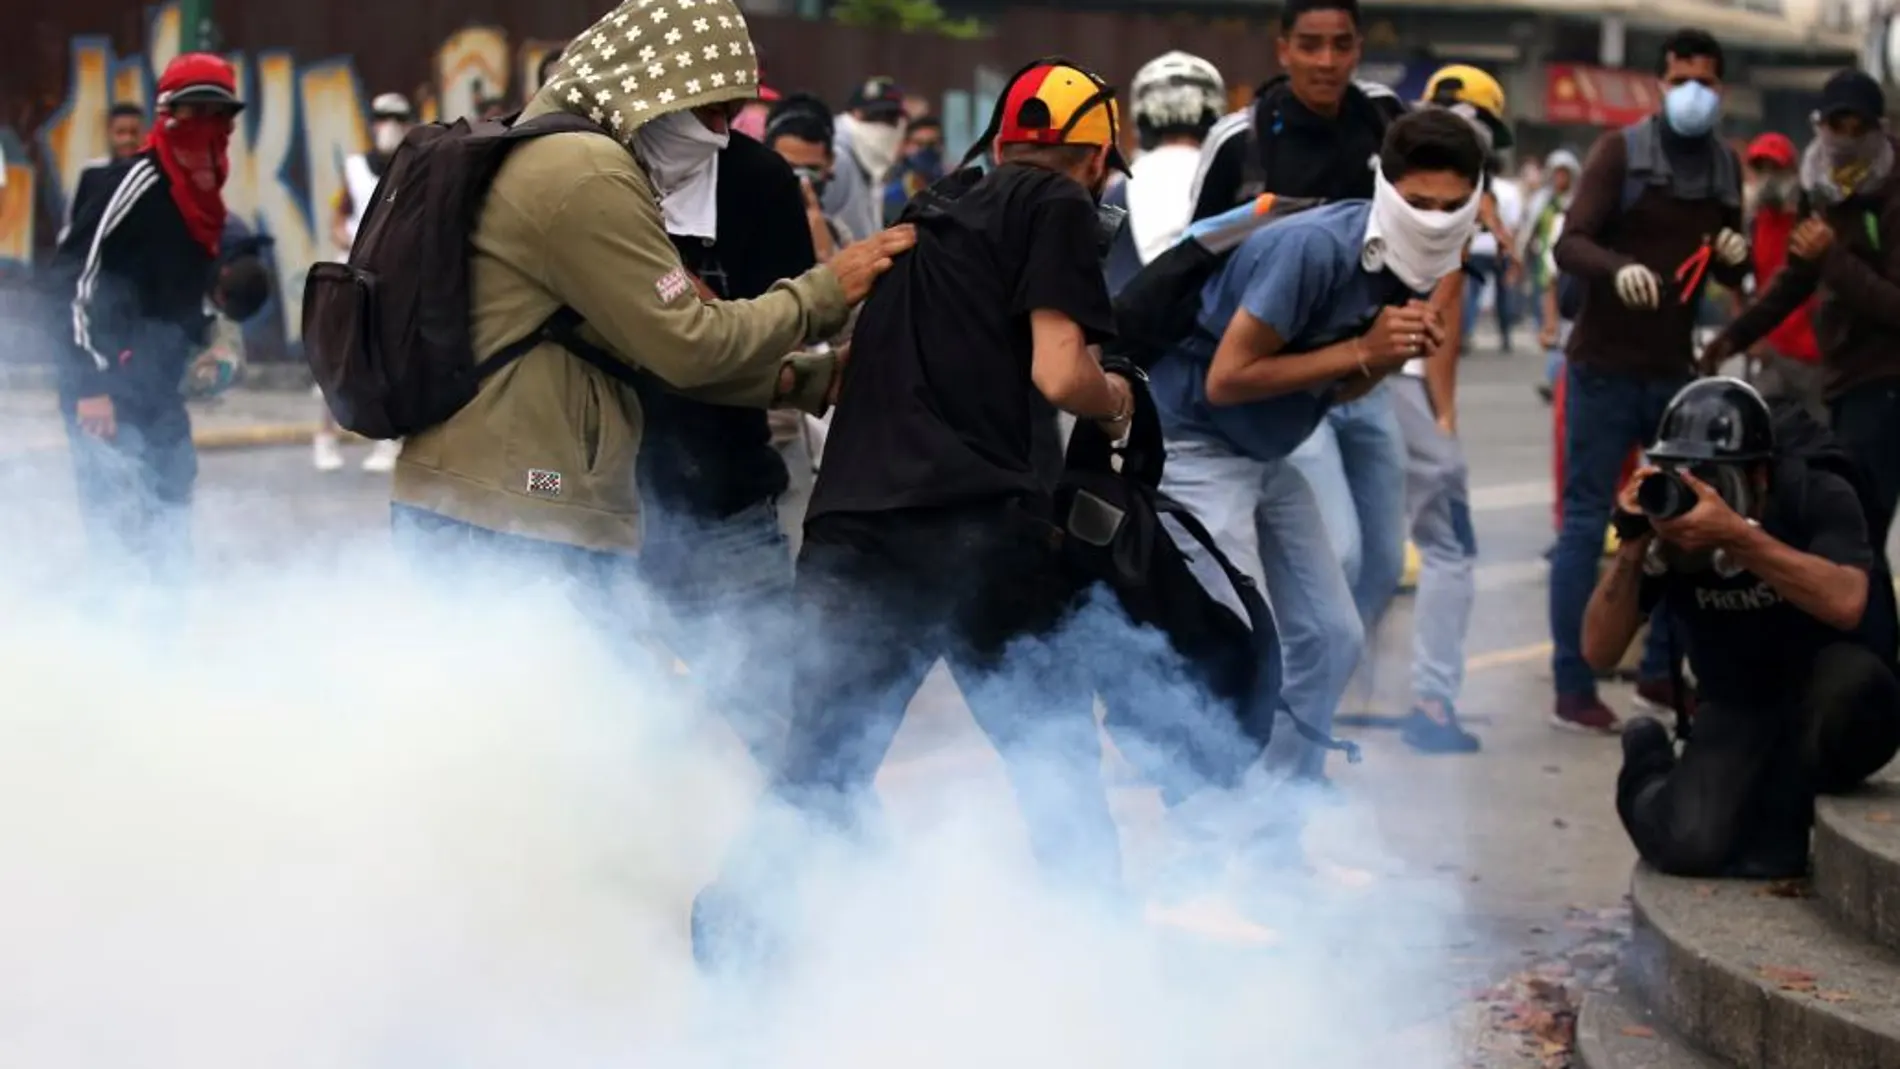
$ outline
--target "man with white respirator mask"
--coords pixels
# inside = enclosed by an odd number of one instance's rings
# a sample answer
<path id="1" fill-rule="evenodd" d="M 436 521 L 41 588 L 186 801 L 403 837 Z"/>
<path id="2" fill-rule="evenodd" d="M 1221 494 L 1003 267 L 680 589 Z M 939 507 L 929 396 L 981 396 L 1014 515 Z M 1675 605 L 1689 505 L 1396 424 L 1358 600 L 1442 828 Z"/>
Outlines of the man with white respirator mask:
<path id="1" fill-rule="evenodd" d="M 1702 286 L 1709 277 L 1738 288 L 1750 270 L 1749 244 L 1742 233 L 1742 163 L 1718 136 L 1724 59 L 1720 44 L 1704 30 L 1682 29 L 1666 40 L 1658 69 L 1663 95 L 1662 111 L 1639 124 L 1601 136 L 1586 159 L 1553 259 L 1581 288 L 1580 309 L 1566 347 L 1564 478 L 1561 527 L 1551 566 L 1550 606 L 1556 698 L 1552 722 L 1559 727 L 1607 733 L 1616 730 L 1619 718 L 1597 696 L 1595 676 L 1580 651 L 1583 613 L 1595 581 L 1620 474 L 1631 451 L 1644 445 L 1672 397 L 1694 375 L 1694 329 Z M 1637 688 L 1639 705 L 1689 715 L 1689 698 L 1674 685 L 1675 643 L 1667 612 L 1652 617 Z"/>
<path id="2" fill-rule="evenodd" d="M 345 158 L 343 166 L 343 190 L 339 198 L 331 232 L 337 259 L 345 261 L 382 175 L 413 124 L 413 111 L 403 94 L 391 92 L 378 95 L 371 103 L 371 150 Z M 319 400 L 320 427 L 313 441 L 313 464 L 319 472 L 339 471 L 344 465 L 338 427 L 328 407 Z M 392 471 L 400 450 L 400 441 L 378 441 L 361 465 L 366 472 L 385 473 Z"/>
<path id="3" fill-rule="evenodd" d="M 1447 340 L 1444 319 L 1428 298 L 1440 281 L 1458 271 L 1476 220 L 1485 152 L 1470 124 L 1446 110 L 1427 108 L 1394 121 L 1382 144 L 1372 197 L 1308 209 L 1250 234 L 1205 287 L 1195 332 L 1161 357 L 1151 370 L 1151 387 L 1168 445 L 1162 489 L 1202 518 L 1227 556 L 1267 592 L 1281 629 L 1284 669 L 1283 695 L 1293 715 L 1326 733 L 1364 647 L 1364 627 L 1313 486 L 1289 457 L 1337 404 L 1365 395 L 1410 360 L 1426 355 Z M 1273 781 L 1310 783 L 1323 779 L 1325 753 L 1282 724 L 1266 752 L 1262 769 Z M 1262 839 L 1297 852 L 1297 826 Z M 1229 586 L 1209 575 L 1208 588 L 1225 599 Z M 1298 822 L 1298 806 L 1277 805 L 1273 810 Z"/>

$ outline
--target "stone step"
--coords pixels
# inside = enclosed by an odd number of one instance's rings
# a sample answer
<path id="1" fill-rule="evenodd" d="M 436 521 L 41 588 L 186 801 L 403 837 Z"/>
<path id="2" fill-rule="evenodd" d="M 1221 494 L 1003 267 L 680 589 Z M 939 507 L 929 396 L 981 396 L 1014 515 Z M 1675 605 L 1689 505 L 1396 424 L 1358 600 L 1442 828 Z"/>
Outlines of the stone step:
<path id="1" fill-rule="evenodd" d="M 1818 799 L 1813 840 L 1815 893 L 1839 919 L 1862 936 L 1893 950 L 1900 950 L 1900 780 L 1875 780 L 1853 795 Z"/>
<path id="2" fill-rule="evenodd" d="M 1717 1069 L 1719 1063 L 1696 1051 L 1671 1031 L 1656 1014 L 1637 1005 L 1627 994 L 1593 991 L 1585 996 L 1576 1024 L 1575 1052 L 1579 1069 Z"/>
<path id="3" fill-rule="evenodd" d="M 1757 882 L 1674 879 L 1639 864 L 1632 884 L 1634 934 L 1624 960 L 1625 984 L 1668 1025 L 1700 1049 L 1743 1069 L 1900 1069 L 1900 959 L 1837 925 L 1816 898 L 1776 896 L 1773 885 Z"/>

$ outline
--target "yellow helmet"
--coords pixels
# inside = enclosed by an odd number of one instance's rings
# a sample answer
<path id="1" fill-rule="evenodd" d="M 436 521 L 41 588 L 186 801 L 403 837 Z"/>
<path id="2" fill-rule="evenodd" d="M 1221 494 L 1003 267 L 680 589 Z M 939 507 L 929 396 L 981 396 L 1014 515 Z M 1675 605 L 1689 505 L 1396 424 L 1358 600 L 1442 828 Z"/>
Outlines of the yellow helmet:
<path id="1" fill-rule="evenodd" d="M 1429 79 L 1424 92 L 1424 103 L 1445 107 L 1466 106 L 1477 114 L 1469 117 L 1480 119 L 1491 132 L 1494 148 L 1509 148 L 1513 140 L 1506 116 L 1506 96 L 1496 77 L 1472 65 L 1454 64 L 1440 69 Z"/>

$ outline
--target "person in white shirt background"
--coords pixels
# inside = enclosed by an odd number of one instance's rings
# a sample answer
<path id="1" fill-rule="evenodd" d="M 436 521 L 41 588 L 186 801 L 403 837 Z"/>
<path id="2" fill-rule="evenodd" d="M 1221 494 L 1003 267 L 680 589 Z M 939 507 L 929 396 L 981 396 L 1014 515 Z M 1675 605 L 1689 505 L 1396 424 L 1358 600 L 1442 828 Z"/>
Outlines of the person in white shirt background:
<path id="1" fill-rule="evenodd" d="M 371 104 L 372 150 L 348 157 L 343 164 L 344 188 L 333 223 L 332 236 L 338 259 L 346 259 L 385 168 L 413 124 L 413 112 L 406 97 L 394 92 L 378 95 Z M 319 472 L 337 471 L 344 466 L 339 429 L 319 391 L 320 428 L 313 441 L 313 464 Z M 402 444 L 398 441 L 377 441 L 362 463 L 364 472 L 385 473 L 393 471 Z"/>
<path id="2" fill-rule="evenodd" d="M 1176 242 L 1191 219 L 1193 208 L 1192 187 L 1205 134 L 1227 110 L 1226 90 L 1219 70 L 1205 59 L 1173 50 L 1150 61 L 1138 71 L 1131 85 L 1131 99 L 1141 151 L 1132 162 L 1127 183 L 1128 226 L 1141 262 L 1146 264 Z"/>

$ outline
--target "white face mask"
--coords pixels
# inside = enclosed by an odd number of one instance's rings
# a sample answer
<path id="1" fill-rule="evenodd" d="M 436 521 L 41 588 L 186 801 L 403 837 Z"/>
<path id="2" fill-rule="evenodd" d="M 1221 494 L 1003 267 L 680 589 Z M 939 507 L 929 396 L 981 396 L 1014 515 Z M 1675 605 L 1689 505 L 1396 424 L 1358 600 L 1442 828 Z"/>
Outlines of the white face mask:
<path id="1" fill-rule="evenodd" d="M 633 146 L 660 198 L 668 233 L 680 236 L 716 238 L 716 195 L 718 153 L 728 145 L 729 135 L 711 131 L 688 110 L 661 115 L 640 127 L 635 134 Z"/>
<path id="2" fill-rule="evenodd" d="M 376 151 L 384 155 L 391 155 L 401 144 L 406 132 L 405 126 L 401 122 L 390 120 L 383 120 L 375 123 L 373 127 L 373 143 Z"/>
<path id="3" fill-rule="evenodd" d="M 1383 175 L 1375 171 L 1375 189 L 1361 264 L 1368 270 L 1388 269 L 1411 291 L 1422 295 L 1434 289 L 1439 281 L 1460 268 L 1464 247 L 1474 235 L 1481 193 L 1476 191 L 1457 211 L 1422 210 L 1411 206 Z"/>
<path id="4" fill-rule="evenodd" d="M 855 116 L 845 115 L 851 131 L 850 137 L 853 153 L 875 182 L 881 182 L 896 163 L 905 133 L 902 124 L 876 123 L 859 120 Z"/>

